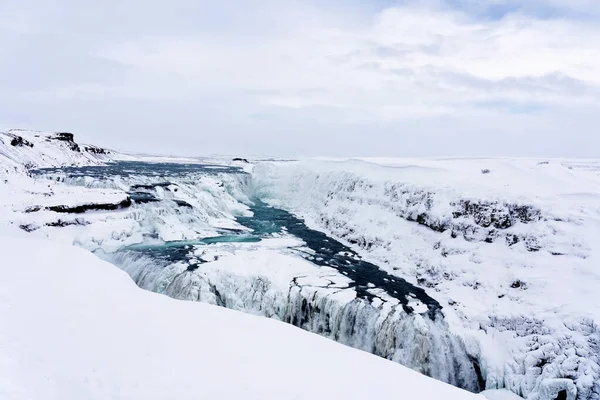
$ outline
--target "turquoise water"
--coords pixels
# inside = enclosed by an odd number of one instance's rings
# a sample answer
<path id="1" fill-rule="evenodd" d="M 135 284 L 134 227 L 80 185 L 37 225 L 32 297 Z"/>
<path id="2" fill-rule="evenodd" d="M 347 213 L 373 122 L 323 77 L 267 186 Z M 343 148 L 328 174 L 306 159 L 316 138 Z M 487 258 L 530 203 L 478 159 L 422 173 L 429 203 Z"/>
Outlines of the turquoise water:
<path id="1" fill-rule="evenodd" d="M 209 237 L 198 240 L 177 241 L 153 243 L 144 243 L 127 246 L 119 251 L 128 251 L 139 252 L 161 260 L 167 261 L 171 263 L 180 262 L 186 262 L 190 258 L 193 251 L 199 246 L 203 246 L 220 243 L 252 243 L 261 242 L 261 237 L 254 235 L 226 235 L 214 237 Z"/>

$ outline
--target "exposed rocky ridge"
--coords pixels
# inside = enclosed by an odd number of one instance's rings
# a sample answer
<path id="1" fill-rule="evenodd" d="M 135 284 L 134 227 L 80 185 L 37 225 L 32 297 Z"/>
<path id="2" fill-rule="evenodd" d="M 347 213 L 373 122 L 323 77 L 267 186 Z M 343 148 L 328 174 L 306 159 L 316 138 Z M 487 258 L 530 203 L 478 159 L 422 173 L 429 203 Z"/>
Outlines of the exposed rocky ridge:
<path id="1" fill-rule="evenodd" d="M 386 182 L 382 193 L 377 192 L 373 185 L 357 177 L 352 178 L 328 191 L 322 202 L 326 208 L 330 203 L 351 202 L 361 206 L 377 206 L 391 211 L 397 216 L 409 221 L 418 223 L 440 233 L 450 231 L 452 237 L 462 237 L 468 241 L 482 241 L 491 243 L 501 238 L 510 246 L 520 242 L 524 242 L 528 251 L 539 251 L 540 247 L 536 240 L 526 233 L 514 233 L 506 230 L 516 225 L 533 223 L 549 217 L 543 215 L 542 210 L 533 205 L 513 203 L 482 199 L 439 199 L 439 193 L 400 183 Z M 349 226 L 346 232 L 341 232 L 340 237 L 369 250 L 375 243 L 366 240 Z M 323 214 L 321 221 L 326 229 L 331 229 L 333 224 L 344 224 L 341 220 L 332 220 Z M 439 212 L 439 208 L 444 208 L 444 215 Z"/>
<path id="2" fill-rule="evenodd" d="M 34 147 L 33 143 L 30 142 L 17 135 L 7 135 L 13 138 L 10 141 L 11 146 L 17 147 L 26 146 L 30 147 Z"/>
<path id="3" fill-rule="evenodd" d="M 82 204 L 66 205 L 38 206 L 34 206 L 26 209 L 26 213 L 37 212 L 43 209 L 59 213 L 67 213 L 80 214 L 89 211 L 111 211 L 130 207 L 132 203 L 131 197 L 127 196 L 124 200 L 116 202 L 99 202 Z M 52 226 L 51 224 L 46 226 Z"/>
<path id="4" fill-rule="evenodd" d="M 10 165 L 14 169 L 25 170 L 35 168 L 57 167 L 71 165 L 92 165 L 119 159 L 125 156 L 118 153 L 92 145 L 81 145 L 75 141 L 75 137 L 72 133 L 64 132 L 51 133 L 47 132 L 13 129 L 6 132 L 0 132 L 0 156 L 7 160 L 1 164 L 6 168 Z"/>

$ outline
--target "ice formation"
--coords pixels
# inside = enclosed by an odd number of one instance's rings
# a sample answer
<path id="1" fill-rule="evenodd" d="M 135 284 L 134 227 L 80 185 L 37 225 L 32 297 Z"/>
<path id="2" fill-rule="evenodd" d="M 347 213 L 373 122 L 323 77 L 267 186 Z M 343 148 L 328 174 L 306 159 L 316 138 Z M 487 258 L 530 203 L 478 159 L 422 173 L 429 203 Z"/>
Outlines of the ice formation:
<path id="1" fill-rule="evenodd" d="M 472 355 L 478 359 L 488 389 L 507 388 L 521 396 L 534 399 L 554 399 L 561 393 L 581 399 L 597 399 L 600 392 L 599 342 L 600 332 L 597 323 L 600 313 L 596 287 L 598 268 L 595 258 L 599 236 L 600 196 L 599 164 L 594 162 L 579 164 L 567 161 L 465 159 L 461 160 L 396 160 L 282 163 L 258 165 L 254 171 L 255 190 L 272 203 L 291 210 L 307 219 L 308 223 L 351 245 L 387 269 L 431 290 L 433 296 L 445 305 L 444 312 L 453 330 L 467 340 Z M 492 173 L 481 174 L 486 166 Z"/>

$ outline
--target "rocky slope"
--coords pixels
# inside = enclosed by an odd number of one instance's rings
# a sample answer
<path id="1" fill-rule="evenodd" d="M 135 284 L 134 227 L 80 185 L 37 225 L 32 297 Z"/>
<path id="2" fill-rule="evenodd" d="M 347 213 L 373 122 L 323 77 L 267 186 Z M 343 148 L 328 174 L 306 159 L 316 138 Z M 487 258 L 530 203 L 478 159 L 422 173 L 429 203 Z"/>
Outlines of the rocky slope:
<path id="1" fill-rule="evenodd" d="M 66 132 L 48 132 L 12 129 L 5 132 L 0 132 L 0 156 L 3 160 L 0 164 L 5 170 L 9 168 L 16 169 L 26 169 L 75 165 L 96 165 L 107 161 L 132 159 L 132 157 L 121 153 L 91 145 L 86 145 L 77 143 L 73 134 Z"/>

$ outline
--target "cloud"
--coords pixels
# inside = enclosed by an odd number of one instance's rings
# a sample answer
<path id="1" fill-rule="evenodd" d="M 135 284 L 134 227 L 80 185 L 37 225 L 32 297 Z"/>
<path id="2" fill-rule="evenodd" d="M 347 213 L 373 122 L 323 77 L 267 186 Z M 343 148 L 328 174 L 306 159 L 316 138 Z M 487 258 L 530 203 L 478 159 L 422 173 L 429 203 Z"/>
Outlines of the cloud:
<path id="1" fill-rule="evenodd" d="M 87 140 L 132 150 L 194 154 L 246 152 L 288 155 L 313 154 L 457 155 L 461 154 L 589 156 L 600 141 L 595 128 L 600 121 L 600 19 L 593 17 L 599 9 L 595 1 L 531 1 L 525 8 L 512 0 L 477 2 L 471 0 L 383 3 L 376 10 L 352 3 L 329 0 L 320 3 L 259 0 L 218 2 L 178 0 L 169 3 L 109 0 L 101 6 L 62 0 L 55 8 L 40 0 L 39 8 L 0 3 L 0 15 L 5 16 L 0 55 L 0 88 L 12 101 L 0 119 L 1 125 L 24 124 L 39 128 L 81 131 Z"/>

